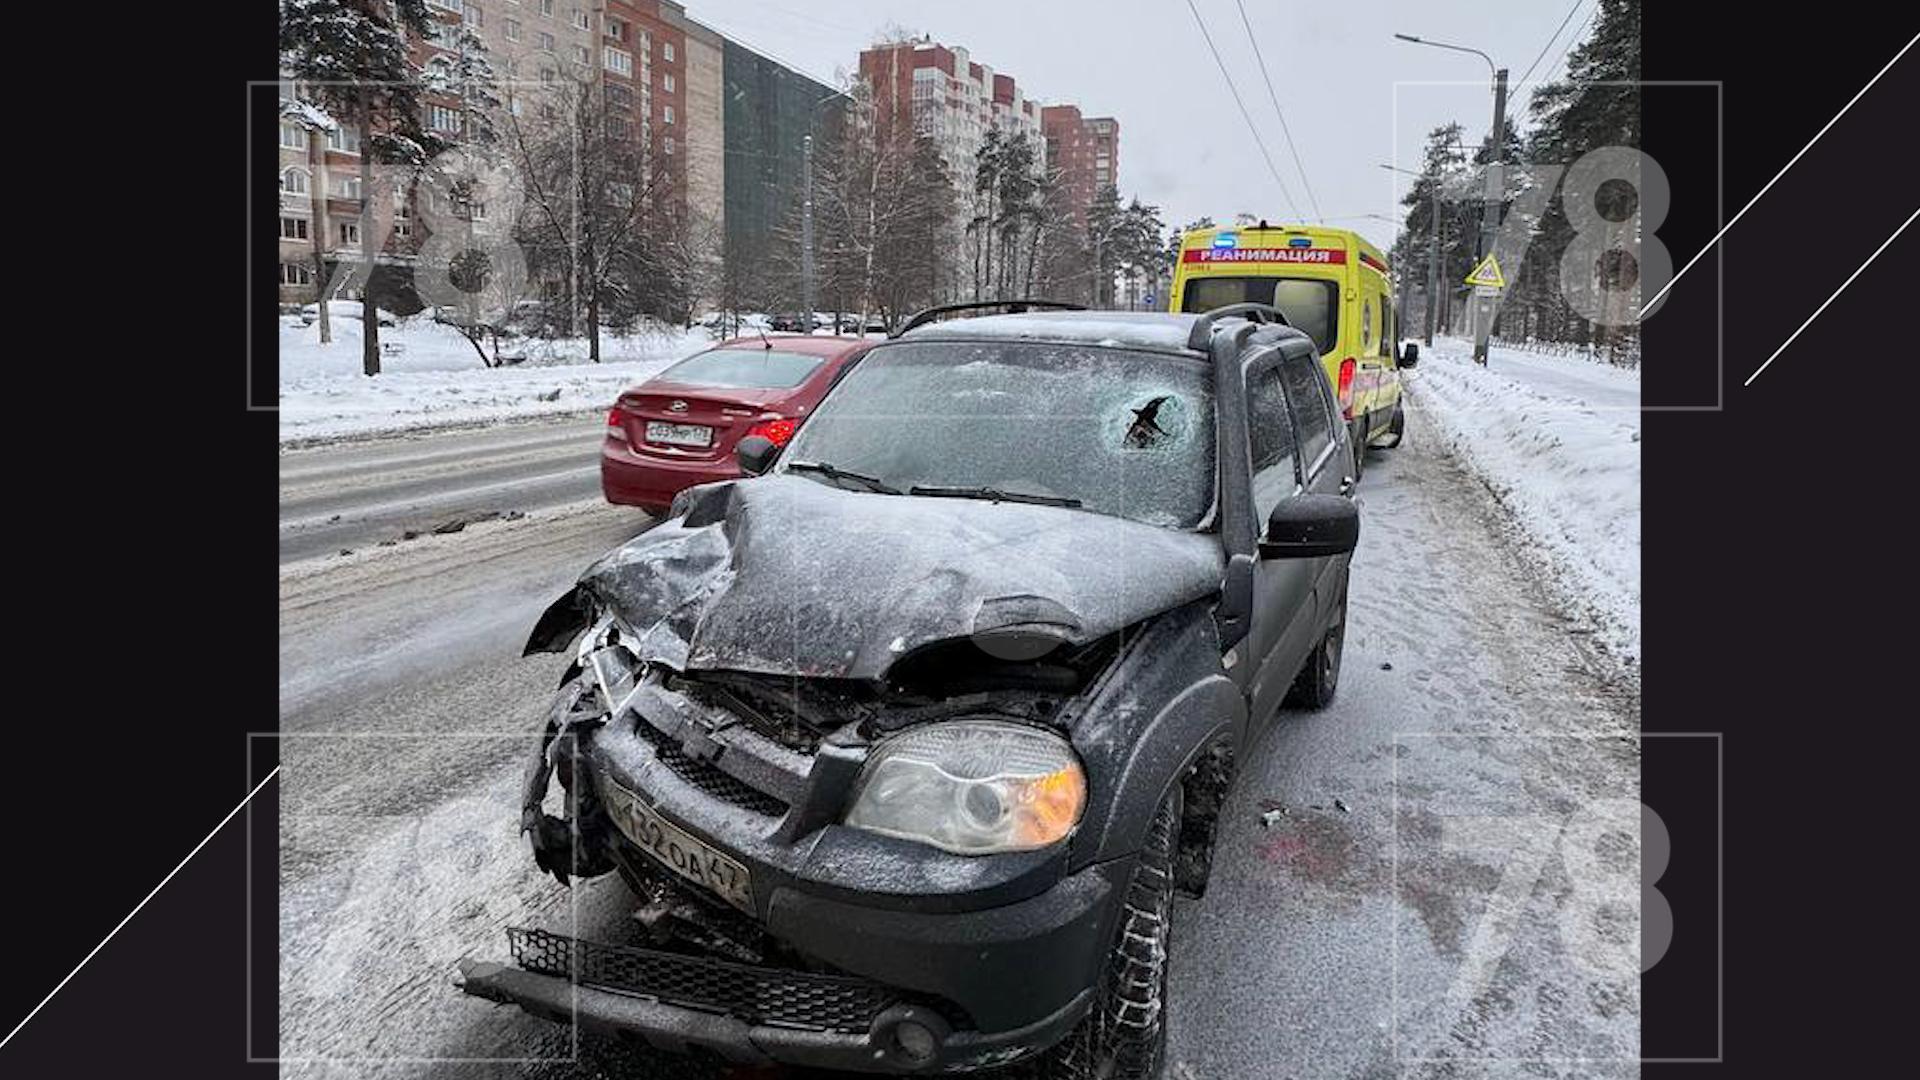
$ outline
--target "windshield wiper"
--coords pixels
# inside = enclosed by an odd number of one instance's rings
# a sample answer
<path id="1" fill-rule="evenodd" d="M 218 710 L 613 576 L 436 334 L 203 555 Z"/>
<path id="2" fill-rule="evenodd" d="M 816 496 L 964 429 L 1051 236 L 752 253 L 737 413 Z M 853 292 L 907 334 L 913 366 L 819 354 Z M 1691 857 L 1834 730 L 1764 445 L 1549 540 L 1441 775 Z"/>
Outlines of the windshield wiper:
<path id="1" fill-rule="evenodd" d="M 829 479 L 851 481 L 862 485 L 872 492 L 898 496 L 901 492 L 875 477 L 852 471 L 840 469 L 828 463 L 800 460 L 786 462 L 785 471 L 808 473 L 816 473 Z"/>
<path id="2" fill-rule="evenodd" d="M 1069 497 L 1012 492 L 985 486 L 941 486 L 915 485 L 909 489 L 908 494 L 916 496 L 943 497 L 977 499 L 999 502 L 1019 503 L 1074 508 L 1082 507 L 1082 500 Z"/>

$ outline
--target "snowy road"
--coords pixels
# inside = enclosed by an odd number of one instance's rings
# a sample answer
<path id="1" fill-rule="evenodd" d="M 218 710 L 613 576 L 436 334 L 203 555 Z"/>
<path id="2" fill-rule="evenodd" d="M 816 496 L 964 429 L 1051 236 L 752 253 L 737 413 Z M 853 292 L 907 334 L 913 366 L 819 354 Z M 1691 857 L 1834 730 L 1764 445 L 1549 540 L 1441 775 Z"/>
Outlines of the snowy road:
<path id="1" fill-rule="evenodd" d="M 1624 844 L 1599 810 L 1637 794 L 1638 696 L 1509 548 L 1496 504 L 1416 411 L 1404 449 L 1374 454 L 1360 490 L 1364 524 L 1352 587 L 1348 645 L 1339 700 L 1322 714 L 1294 716 L 1252 754 L 1225 815 L 1210 894 L 1179 906 L 1172 984 L 1169 1078 L 1637 1075 L 1638 979 L 1604 943 L 1638 936 L 1599 886 L 1639 887 L 1630 820 Z M 522 759 L 564 661 L 516 656 L 532 618 L 595 554 L 643 528 L 643 517 L 585 500 L 526 507 L 528 517 L 475 524 L 460 532 L 282 566 L 282 1053 L 285 1076 L 708 1076 L 690 1062 L 588 1043 L 574 1048 L 563 1029 L 458 995 L 446 980 L 461 955 L 502 956 L 501 927 L 526 922 L 617 940 L 627 936 L 625 888 L 609 876 L 570 892 L 535 874 L 513 830 Z M 368 537 L 403 520 L 378 507 L 410 502 L 438 515 L 480 484 L 564 470 L 566 439 L 527 427 L 486 437 L 442 435 L 282 460 L 292 486 L 312 485 L 285 513 L 364 520 Z M 528 459 L 493 472 L 493 453 Z"/>
<path id="2" fill-rule="evenodd" d="M 488 512 L 529 511 L 598 496 L 598 446 L 605 419 L 598 413 L 402 438 L 323 444 L 281 453 L 281 563 L 399 539 L 408 530 L 426 531 L 462 517 Z"/>

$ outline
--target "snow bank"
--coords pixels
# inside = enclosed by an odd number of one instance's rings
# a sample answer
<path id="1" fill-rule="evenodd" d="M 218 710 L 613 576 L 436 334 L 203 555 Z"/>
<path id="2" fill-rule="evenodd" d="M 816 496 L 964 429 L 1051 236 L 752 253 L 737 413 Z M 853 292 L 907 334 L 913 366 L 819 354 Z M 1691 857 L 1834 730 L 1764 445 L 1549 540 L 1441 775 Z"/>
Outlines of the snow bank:
<path id="1" fill-rule="evenodd" d="M 360 305 L 336 302 L 330 309 L 333 342 L 321 346 L 317 325 L 303 325 L 299 317 L 282 317 L 280 329 L 280 442 L 367 435 L 607 408 L 619 392 L 712 343 L 705 330 L 663 330 L 629 336 L 602 336 L 602 364 L 588 363 L 586 339 L 511 339 L 501 347 L 505 355 L 525 355 L 525 361 L 510 367 L 486 368 L 468 341 L 456 329 L 419 314 L 380 328 L 383 373 L 371 379 L 362 375 Z"/>
<path id="2" fill-rule="evenodd" d="M 1494 346 L 1487 370 L 1472 364 L 1472 342 L 1439 338 L 1407 377 L 1415 407 L 1462 460 L 1509 510 L 1561 600 L 1592 619 L 1607 647 L 1635 663 L 1640 651 L 1640 420 L 1638 372 L 1575 358 L 1553 356 Z"/>

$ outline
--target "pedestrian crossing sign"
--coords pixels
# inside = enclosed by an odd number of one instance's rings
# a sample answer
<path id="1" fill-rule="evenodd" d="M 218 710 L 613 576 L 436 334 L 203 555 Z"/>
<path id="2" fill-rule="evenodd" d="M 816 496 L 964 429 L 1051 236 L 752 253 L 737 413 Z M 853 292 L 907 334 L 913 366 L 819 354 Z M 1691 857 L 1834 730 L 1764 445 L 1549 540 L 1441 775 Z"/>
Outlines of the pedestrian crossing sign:
<path id="1" fill-rule="evenodd" d="M 1466 284 L 1495 289 L 1504 288 L 1505 281 L 1494 255 L 1490 252 L 1470 273 L 1465 280 Z"/>

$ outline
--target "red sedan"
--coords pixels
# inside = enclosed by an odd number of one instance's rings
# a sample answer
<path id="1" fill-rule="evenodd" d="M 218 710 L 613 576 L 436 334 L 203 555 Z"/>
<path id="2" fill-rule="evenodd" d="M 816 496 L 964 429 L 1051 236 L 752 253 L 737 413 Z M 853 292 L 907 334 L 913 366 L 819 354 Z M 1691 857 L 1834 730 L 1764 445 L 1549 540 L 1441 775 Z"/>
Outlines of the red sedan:
<path id="1" fill-rule="evenodd" d="M 762 435 L 782 447 L 848 365 L 876 342 L 853 337 L 776 335 L 736 338 L 685 359 L 646 382 L 623 393 L 609 414 L 601 458 L 602 488 L 608 502 L 638 506 L 657 513 L 667 509 L 676 493 L 688 487 L 741 476 L 734 454 L 736 443 L 748 435 Z"/>

